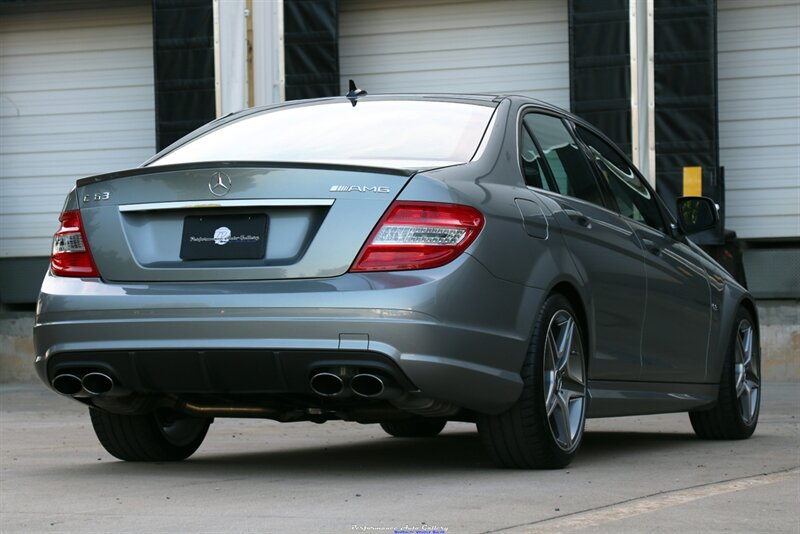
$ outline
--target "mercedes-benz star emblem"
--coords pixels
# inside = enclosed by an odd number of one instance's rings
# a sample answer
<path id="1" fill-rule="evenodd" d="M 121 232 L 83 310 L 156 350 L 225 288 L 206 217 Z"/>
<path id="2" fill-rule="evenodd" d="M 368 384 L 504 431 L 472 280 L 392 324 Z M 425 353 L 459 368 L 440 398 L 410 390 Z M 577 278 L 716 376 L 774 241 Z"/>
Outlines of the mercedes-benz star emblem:
<path id="1" fill-rule="evenodd" d="M 231 180 L 229 176 L 222 172 L 215 172 L 209 181 L 209 191 L 214 195 L 220 197 L 225 195 L 231 190 Z"/>

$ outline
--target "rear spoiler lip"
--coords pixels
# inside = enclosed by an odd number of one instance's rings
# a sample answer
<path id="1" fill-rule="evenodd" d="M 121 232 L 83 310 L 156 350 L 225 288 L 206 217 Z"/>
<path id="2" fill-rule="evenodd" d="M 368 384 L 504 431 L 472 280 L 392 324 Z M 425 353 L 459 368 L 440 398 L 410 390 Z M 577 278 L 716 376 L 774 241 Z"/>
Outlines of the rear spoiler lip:
<path id="1" fill-rule="evenodd" d="M 344 171 L 374 173 L 410 177 L 419 172 L 422 169 L 405 169 L 389 167 L 379 167 L 359 165 L 319 163 L 285 162 L 269 161 L 213 161 L 209 162 L 199 162 L 136 168 L 91 176 L 76 180 L 76 187 L 81 187 L 101 182 L 122 178 L 140 175 L 145 175 L 184 170 L 195 170 L 204 169 L 215 170 L 233 168 L 278 168 L 336 170 Z"/>

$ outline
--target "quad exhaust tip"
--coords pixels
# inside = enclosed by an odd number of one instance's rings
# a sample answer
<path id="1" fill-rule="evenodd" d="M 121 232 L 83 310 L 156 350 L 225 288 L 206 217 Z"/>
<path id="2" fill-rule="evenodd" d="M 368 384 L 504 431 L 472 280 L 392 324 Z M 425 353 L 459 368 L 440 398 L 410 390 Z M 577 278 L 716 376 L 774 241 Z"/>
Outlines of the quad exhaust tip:
<path id="1" fill-rule="evenodd" d="M 89 372 L 82 378 L 74 374 L 66 373 L 60 374 L 55 377 L 52 382 L 53 388 L 62 395 L 75 396 L 85 392 L 91 395 L 102 395 L 111 392 L 115 385 L 113 379 L 105 373 L 99 372 Z"/>
<path id="2" fill-rule="evenodd" d="M 327 372 L 321 372 L 314 375 L 310 380 L 310 386 L 313 392 L 321 396 L 330 397 L 342 394 L 344 390 L 344 383 L 341 377 L 335 374 Z"/>
<path id="3" fill-rule="evenodd" d="M 92 395 L 101 395 L 110 392 L 114 386 L 114 382 L 112 378 L 105 373 L 97 372 L 92 372 L 85 375 L 82 380 L 82 388 L 88 393 Z"/>
<path id="4" fill-rule="evenodd" d="M 72 374 L 60 374 L 55 377 L 52 382 L 52 386 L 58 393 L 71 396 L 79 393 L 82 391 L 83 387 L 81 379 L 77 376 Z"/>

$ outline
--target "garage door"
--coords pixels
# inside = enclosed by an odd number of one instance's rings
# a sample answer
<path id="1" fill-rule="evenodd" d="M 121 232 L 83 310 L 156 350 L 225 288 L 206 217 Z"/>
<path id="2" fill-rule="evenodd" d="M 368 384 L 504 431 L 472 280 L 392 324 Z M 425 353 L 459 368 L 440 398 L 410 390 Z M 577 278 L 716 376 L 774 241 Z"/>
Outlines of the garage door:
<path id="1" fill-rule="evenodd" d="M 745 238 L 800 237 L 800 4 L 795 0 L 718 0 L 719 91 L 719 128 L 721 164 L 726 167 L 726 225 Z"/>
<path id="2" fill-rule="evenodd" d="M 121 1 L 110 2 L 30 2 L 6 4 L 0 7 L 0 179 L 0 258 L 49 255 L 52 235 L 58 226 L 57 217 L 67 193 L 78 177 L 136 166 L 155 152 L 152 28 L 151 5 L 149 1 Z"/>
<path id="3" fill-rule="evenodd" d="M 354 78 L 358 85 L 371 93 L 411 92 L 502 93 L 527 95 L 542 99 L 564 108 L 569 108 L 569 47 L 567 0 L 500 0 L 496 1 L 420 0 L 340 0 L 340 58 L 341 90 L 346 93 L 347 79 Z"/>

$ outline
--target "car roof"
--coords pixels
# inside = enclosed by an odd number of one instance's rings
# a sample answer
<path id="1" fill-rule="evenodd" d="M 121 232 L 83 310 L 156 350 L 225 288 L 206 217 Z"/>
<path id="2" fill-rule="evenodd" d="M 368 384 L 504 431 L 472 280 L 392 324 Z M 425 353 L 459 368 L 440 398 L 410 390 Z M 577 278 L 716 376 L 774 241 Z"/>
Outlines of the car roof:
<path id="1" fill-rule="evenodd" d="M 411 100 L 456 103 L 462 103 L 491 106 L 495 107 L 504 100 L 510 100 L 519 104 L 532 104 L 550 111 L 579 119 L 571 115 L 568 111 L 541 100 L 521 95 L 494 93 L 389 93 L 366 94 L 357 98 L 356 102 L 361 100 L 368 101 L 407 101 Z M 242 118 L 249 115 L 271 110 L 277 110 L 288 107 L 325 104 L 330 103 L 353 102 L 345 96 L 336 96 L 310 99 L 301 99 L 282 102 L 253 107 L 227 114 L 214 120 L 211 124 L 216 124 Z"/>

